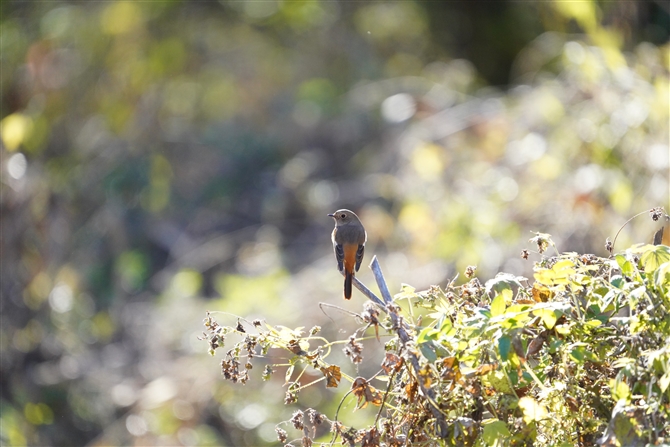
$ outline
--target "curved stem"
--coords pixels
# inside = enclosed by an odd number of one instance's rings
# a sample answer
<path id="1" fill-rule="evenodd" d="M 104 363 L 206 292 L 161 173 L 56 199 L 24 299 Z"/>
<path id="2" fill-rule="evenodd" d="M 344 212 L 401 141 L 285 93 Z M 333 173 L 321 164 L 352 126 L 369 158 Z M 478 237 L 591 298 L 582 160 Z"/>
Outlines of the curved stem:
<path id="1" fill-rule="evenodd" d="M 649 212 L 649 210 L 645 210 L 637 214 L 630 218 L 620 227 L 615 236 L 611 247 L 610 254 L 612 254 L 613 253 L 615 244 L 618 236 L 625 226 L 633 220 L 641 215 Z"/>

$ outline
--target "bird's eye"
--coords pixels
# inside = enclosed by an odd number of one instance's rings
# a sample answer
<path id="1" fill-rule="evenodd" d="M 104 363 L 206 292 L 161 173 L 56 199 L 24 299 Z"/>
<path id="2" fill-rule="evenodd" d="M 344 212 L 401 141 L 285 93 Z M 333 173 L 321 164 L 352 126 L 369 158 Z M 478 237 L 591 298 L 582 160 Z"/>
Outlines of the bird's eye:
<path id="1" fill-rule="evenodd" d="M 346 214 L 341 214 L 341 218 L 343 219 L 346 218 Z"/>

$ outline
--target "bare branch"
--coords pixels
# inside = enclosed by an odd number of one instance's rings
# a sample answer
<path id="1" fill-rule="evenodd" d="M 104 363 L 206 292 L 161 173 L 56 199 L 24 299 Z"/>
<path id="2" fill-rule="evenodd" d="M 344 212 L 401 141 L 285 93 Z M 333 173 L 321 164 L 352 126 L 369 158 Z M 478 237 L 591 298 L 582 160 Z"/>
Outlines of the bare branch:
<path id="1" fill-rule="evenodd" d="M 386 283 L 378 261 L 376 255 L 375 255 L 372 260 L 369 267 L 371 268 L 375 277 L 376 281 L 386 305 L 392 303 L 392 298 L 390 292 Z"/>

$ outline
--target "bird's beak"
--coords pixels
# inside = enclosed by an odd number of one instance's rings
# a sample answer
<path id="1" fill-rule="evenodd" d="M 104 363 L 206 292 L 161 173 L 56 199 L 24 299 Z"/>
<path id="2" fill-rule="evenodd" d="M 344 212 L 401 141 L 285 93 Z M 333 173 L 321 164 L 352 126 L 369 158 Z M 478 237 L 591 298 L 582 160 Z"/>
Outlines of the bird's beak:
<path id="1" fill-rule="evenodd" d="M 334 214 L 328 214 L 329 217 L 333 217 L 334 219 Z"/>

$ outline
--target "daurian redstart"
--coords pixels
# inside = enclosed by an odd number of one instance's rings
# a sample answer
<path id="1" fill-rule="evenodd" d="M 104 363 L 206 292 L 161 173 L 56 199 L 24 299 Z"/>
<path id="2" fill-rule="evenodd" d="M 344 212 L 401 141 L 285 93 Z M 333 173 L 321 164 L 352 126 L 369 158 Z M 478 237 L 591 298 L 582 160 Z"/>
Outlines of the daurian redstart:
<path id="1" fill-rule="evenodd" d="M 332 241 L 339 271 L 344 271 L 345 275 L 344 288 L 344 299 L 350 299 L 352 294 L 352 280 L 359 268 L 364 254 L 364 247 L 367 237 L 366 232 L 357 215 L 352 211 L 345 209 L 341 209 L 330 215 L 335 221 L 335 227 L 332 233 Z"/>

